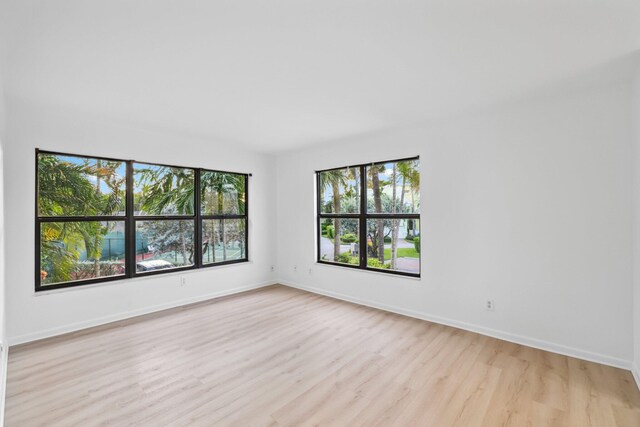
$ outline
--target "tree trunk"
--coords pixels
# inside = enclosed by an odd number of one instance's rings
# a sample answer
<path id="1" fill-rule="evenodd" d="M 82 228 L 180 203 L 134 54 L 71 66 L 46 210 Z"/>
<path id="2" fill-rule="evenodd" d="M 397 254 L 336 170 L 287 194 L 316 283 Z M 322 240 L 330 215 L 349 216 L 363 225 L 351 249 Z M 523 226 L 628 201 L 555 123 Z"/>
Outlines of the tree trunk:
<path id="1" fill-rule="evenodd" d="M 397 268 L 397 251 L 398 229 L 399 223 L 397 219 L 393 219 L 392 222 L 391 250 L 391 269 L 396 270 Z M 397 209 L 396 203 L 396 191 L 397 165 L 395 162 L 393 166 L 392 181 L 392 213 L 395 214 Z"/>
<path id="2" fill-rule="evenodd" d="M 336 218 L 334 221 L 334 261 L 338 261 L 340 253 L 340 227 L 341 229 L 340 219 Z M 334 179 L 332 183 L 333 199 L 334 209 L 334 213 L 340 213 L 340 202 L 339 185 L 338 181 Z"/>
<path id="3" fill-rule="evenodd" d="M 186 247 L 186 240 L 183 233 L 180 234 L 182 234 L 181 239 L 181 245 L 182 261 L 184 265 L 187 262 L 188 258 Z"/>
<path id="4" fill-rule="evenodd" d="M 222 188 L 221 189 L 221 185 L 217 192 L 218 204 L 218 214 L 221 215 L 223 214 L 224 202 L 224 196 Z M 224 225 L 221 219 L 219 223 L 220 225 L 220 231 L 221 243 L 223 251 L 223 261 L 226 260 L 226 248 L 225 244 L 226 244 L 224 233 Z M 214 238 L 213 253 L 214 263 L 216 260 L 215 251 L 216 247 L 215 242 L 215 237 L 218 235 L 215 231 L 215 224 L 214 226 Z"/>
<path id="5" fill-rule="evenodd" d="M 415 205 L 414 192 L 413 185 L 410 190 L 411 195 L 412 213 L 415 213 L 416 210 Z M 415 232 L 416 224 L 414 220 L 413 225 L 411 232 L 412 237 L 415 237 Z"/>
<path id="6" fill-rule="evenodd" d="M 224 200 L 223 196 L 224 197 L 221 187 L 218 192 L 218 215 L 222 215 L 223 214 Z"/>
<path id="7" fill-rule="evenodd" d="M 373 166 L 370 168 L 371 174 L 374 199 L 375 213 L 382 213 L 382 206 L 380 184 L 377 166 Z M 376 242 L 371 242 L 377 246 L 376 254 L 380 262 L 384 264 L 384 220 L 380 219 L 377 219 Z"/>
<path id="8" fill-rule="evenodd" d="M 356 209 L 359 213 L 360 209 L 360 178 L 356 172 L 358 170 L 357 168 L 353 170 L 353 175 L 355 182 L 355 199 L 357 203 Z"/>
<path id="9" fill-rule="evenodd" d="M 216 263 L 216 251 L 215 253 L 216 247 L 217 235 L 216 231 L 215 222 L 219 220 L 213 220 L 212 228 L 211 233 L 211 241 L 210 245 L 212 254 L 213 260 L 212 262 Z"/>
<path id="10" fill-rule="evenodd" d="M 227 243 L 225 234 L 224 221 L 225 220 L 221 221 L 221 229 L 222 239 L 223 257 L 223 261 L 227 259 Z"/>
<path id="11" fill-rule="evenodd" d="M 187 247 L 185 236 L 185 234 L 182 225 L 181 227 L 180 225 L 179 230 L 181 237 L 181 246 L 182 260 L 183 264 L 185 264 L 189 258 L 188 259 L 187 251 Z"/>

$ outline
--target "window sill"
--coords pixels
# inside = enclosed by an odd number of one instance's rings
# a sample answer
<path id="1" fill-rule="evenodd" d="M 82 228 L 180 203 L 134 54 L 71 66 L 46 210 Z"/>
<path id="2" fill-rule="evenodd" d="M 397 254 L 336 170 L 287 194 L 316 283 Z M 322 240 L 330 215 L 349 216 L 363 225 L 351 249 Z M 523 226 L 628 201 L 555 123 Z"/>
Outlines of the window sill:
<path id="1" fill-rule="evenodd" d="M 174 277 L 184 275 L 189 275 L 195 273 L 213 271 L 226 268 L 235 267 L 243 265 L 253 264 L 253 261 L 249 260 L 247 261 L 206 267 L 172 272 L 166 272 L 162 274 L 153 274 L 146 276 L 142 275 L 136 277 L 119 279 L 97 283 L 67 287 L 63 288 L 46 290 L 34 291 L 32 296 L 43 296 L 61 293 L 93 289 L 110 286 L 119 285 L 128 285 L 135 283 L 156 279 L 156 280 L 169 277 Z"/>
<path id="2" fill-rule="evenodd" d="M 382 276 L 394 278 L 407 279 L 417 281 L 421 281 L 422 277 L 410 276 L 388 272 L 384 272 L 367 269 L 362 269 L 354 267 L 348 267 L 340 265 L 336 265 L 329 263 L 315 261 L 315 265 L 325 267 L 356 272 L 362 272 Z"/>

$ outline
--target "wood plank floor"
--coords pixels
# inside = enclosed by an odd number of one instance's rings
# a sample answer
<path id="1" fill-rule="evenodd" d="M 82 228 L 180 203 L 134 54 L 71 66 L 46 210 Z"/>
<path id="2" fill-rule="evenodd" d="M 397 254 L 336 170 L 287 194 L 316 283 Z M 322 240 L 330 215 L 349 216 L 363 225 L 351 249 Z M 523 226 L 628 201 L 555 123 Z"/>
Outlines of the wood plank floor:
<path id="1" fill-rule="evenodd" d="M 119 322 L 10 349 L 6 407 L 6 426 L 171 425 L 296 426 L 300 425 L 389 426 L 640 426 L 640 394 L 629 372 L 525 347 L 464 331 L 348 303 L 281 286 L 276 286 Z"/>

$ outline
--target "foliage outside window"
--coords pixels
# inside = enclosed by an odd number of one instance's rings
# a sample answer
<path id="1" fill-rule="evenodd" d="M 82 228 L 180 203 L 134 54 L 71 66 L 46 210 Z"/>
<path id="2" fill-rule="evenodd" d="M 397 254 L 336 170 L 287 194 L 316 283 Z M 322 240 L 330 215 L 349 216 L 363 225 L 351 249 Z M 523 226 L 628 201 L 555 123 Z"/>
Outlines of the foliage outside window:
<path id="1" fill-rule="evenodd" d="M 63 154 L 37 151 L 36 250 L 36 290 L 50 289 L 222 264 L 247 261 L 247 175 L 232 173 Z M 214 231 L 207 233 L 209 222 L 214 220 L 220 223 Z"/>
<path id="2" fill-rule="evenodd" d="M 242 259 L 246 258 L 247 235 L 246 230 L 247 225 L 246 214 L 247 207 L 246 194 L 246 181 L 244 176 L 213 171 L 202 171 L 200 184 L 201 190 L 201 215 L 203 223 L 202 231 L 203 253 L 203 264 L 208 265 Z"/>
<path id="3" fill-rule="evenodd" d="M 318 262 L 413 276 L 420 276 L 420 186 L 419 158 L 413 158 L 321 171 L 317 173 L 318 197 Z"/>

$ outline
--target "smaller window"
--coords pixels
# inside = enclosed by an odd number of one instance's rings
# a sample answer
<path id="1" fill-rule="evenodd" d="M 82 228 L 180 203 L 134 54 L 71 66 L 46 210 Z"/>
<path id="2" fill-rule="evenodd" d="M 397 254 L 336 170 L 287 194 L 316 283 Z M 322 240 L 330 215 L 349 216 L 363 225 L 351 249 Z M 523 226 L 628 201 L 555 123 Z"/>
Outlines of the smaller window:
<path id="1" fill-rule="evenodd" d="M 247 179 L 246 175 L 214 171 L 202 171 L 200 184 L 201 194 L 202 248 L 202 264 L 206 266 L 247 260 L 247 238 L 248 234 L 247 225 L 247 202 L 246 198 L 247 184 Z"/>
<path id="2" fill-rule="evenodd" d="M 420 276 L 420 189 L 419 158 L 413 158 L 321 171 L 317 173 L 318 239 L 318 262 L 412 276 Z"/>

